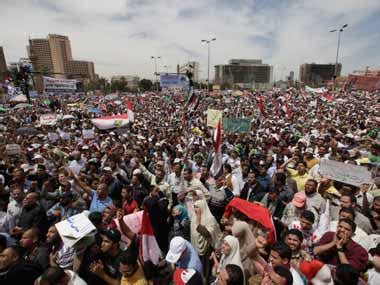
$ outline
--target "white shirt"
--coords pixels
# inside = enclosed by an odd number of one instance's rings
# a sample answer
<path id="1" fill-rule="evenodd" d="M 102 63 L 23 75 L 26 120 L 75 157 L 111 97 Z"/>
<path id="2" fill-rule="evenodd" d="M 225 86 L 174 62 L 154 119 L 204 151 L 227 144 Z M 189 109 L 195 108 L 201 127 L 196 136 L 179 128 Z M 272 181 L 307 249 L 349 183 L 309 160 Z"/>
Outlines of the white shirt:
<path id="1" fill-rule="evenodd" d="M 295 269 L 291 267 L 290 270 L 291 273 L 293 278 L 293 285 L 304 285 L 303 279 L 302 279 L 300 275 Z"/>
<path id="2" fill-rule="evenodd" d="M 380 272 L 376 271 L 375 267 L 374 269 L 373 267 L 372 269 L 368 270 L 368 285 L 376 285 L 380 284 Z"/>
<path id="3" fill-rule="evenodd" d="M 178 177 L 176 175 L 173 171 L 172 173 L 168 175 L 168 177 L 167 181 L 170 186 L 170 188 L 172 192 L 177 194 L 185 190 L 184 187 L 184 180 L 182 174 Z"/>

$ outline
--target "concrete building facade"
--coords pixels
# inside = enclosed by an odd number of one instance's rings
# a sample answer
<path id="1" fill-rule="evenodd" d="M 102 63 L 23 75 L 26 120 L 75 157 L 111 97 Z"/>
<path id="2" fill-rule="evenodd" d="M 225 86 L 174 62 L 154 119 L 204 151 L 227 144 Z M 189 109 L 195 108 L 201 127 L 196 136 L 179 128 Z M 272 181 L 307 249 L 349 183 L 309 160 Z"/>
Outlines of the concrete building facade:
<path id="1" fill-rule="evenodd" d="M 87 80 L 95 80 L 96 77 L 94 63 L 87 61 L 79 61 L 73 59 L 70 40 L 67 36 L 53 34 L 49 34 L 46 39 L 29 39 L 28 54 L 30 58 L 35 72 L 41 72 L 57 78 L 73 78 Z"/>
<path id="2" fill-rule="evenodd" d="M 311 86 L 315 87 L 322 86 L 326 85 L 334 76 L 335 72 L 335 64 L 327 64 L 305 63 L 300 66 L 299 73 L 299 80 L 305 84 Z M 337 77 L 339 77 L 341 73 L 342 65 L 339 63 L 337 66 Z"/>
<path id="3" fill-rule="evenodd" d="M 272 82 L 273 82 L 273 66 L 263 63 L 262 60 L 256 59 L 231 59 L 228 64 L 215 66 L 215 72 L 214 83 L 219 85 L 228 84 L 232 87 L 238 86 L 242 88 L 257 88 L 264 87 Z"/>
<path id="4" fill-rule="evenodd" d="M 192 67 L 193 75 L 193 81 L 196 82 L 200 82 L 200 66 L 199 62 L 194 61 L 190 61 L 184 64 L 179 66 L 179 73 L 186 73 L 186 71 L 190 69 L 190 65 Z"/>

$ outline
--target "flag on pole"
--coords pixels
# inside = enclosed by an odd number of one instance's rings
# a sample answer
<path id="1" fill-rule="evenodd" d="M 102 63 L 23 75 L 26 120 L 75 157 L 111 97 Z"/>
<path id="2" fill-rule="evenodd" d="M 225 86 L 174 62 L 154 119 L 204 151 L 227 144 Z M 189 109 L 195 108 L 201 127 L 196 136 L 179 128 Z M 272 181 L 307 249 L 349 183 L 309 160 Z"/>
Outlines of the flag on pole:
<path id="1" fill-rule="evenodd" d="M 132 104 L 128 98 L 126 103 L 127 107 L 127 113 L 129 121 L 133 123 L 134 121 L 134 113 L 132 108 Z"/>
<path id="2" fill-rule="evenodd" d="M 287 103 L 288 102 L 285 102 L 282 108 L 282 109 L 286 114 L 287 119 L 291 119 L 293 115 L 293 111 L 292 110 Z"/>
<path id="3" fill-rule="evenodd" d="M 100 117 L 95 119 L 92 119 L 92 123 L 99 129 L 101 130 L 105 130 L 114 128 L 118 128 L 126 126 L 129 123 L 128 114 L 123 114 L 119 115 L 116 115 Z"/>
<path id="4" fill-rule="evenodd" d="M 266 118 L 268 117 L 268 115 L 265 109 L 265 100 L 262 96 L 258 96 L 258 107 L 263 117 Z"/>
<path id="5" fill-rule="evenodd" d="M 332 101 L 334 100 L 333 96 L 328 93 L 328 90 L 327 92 L 323 92 L 322 94 L 322 98 L 320 98 L 324 101 Z"/>
<path id="6" fill-rule="evenodd" d="M 144 210 L 143 212 L 140 235 L 141 233 L 140 246 L 140 250 L 141 260 L 144 262 L 150 261 L 155 265 L 157 265 L 161 256 L 161 251 L 158 245 L 156 238 L 155 238 L 153 229 L 151 223 L 150 219 L 146 210 Z"/>
<path id="7" fill-rule="evenodd" d="M 215 139 L 214 137 L 215 142 L 214 146 L 215 148 L 215 152 L 213 162 L 210 169 L 210 173 L 214 176 L 215 176 L 219 173 L 221 169 L 223 164 L 222 159 L 222 152 L 221 148 L 222 144 L 222 137 L 221 130 L 222 132 L 221 124 L 221 120 L 220 118 L 216 126 Z"/>

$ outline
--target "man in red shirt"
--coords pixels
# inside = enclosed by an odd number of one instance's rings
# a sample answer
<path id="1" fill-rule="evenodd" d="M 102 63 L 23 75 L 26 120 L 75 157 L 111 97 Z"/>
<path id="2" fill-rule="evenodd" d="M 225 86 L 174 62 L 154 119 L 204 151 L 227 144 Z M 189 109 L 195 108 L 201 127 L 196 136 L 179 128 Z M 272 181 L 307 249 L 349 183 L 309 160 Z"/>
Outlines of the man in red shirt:
<path id="1" fill-rule="evenodd" d="M 356 224 L 352 220 L 346 219 L 341 219 L 338 224 L 337 231 L 335 232 L 328 232 L 324 234 L 318 244 L 314 249 L 314 254 L 322 261 L 327 264 L 335 265 L 344 264 L 349 264 L 360 272 L 366 268 L 368 261 L 368 253 L 364 248 L 351 239 L 356 229 Z"/>

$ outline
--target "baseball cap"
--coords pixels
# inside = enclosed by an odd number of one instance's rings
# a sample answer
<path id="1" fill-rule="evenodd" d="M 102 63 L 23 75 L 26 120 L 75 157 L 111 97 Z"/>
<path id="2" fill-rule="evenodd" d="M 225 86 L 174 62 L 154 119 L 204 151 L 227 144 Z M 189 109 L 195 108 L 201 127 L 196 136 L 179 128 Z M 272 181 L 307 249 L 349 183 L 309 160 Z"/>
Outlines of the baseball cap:
<path id="1" fill-rule="evenodd" d="M 178 236 L 176 237 L 175 237 L 171 240 L 169 250 L 166 256 L 166 260 L 170 263 L 176 263 L 179 259 L 186 248 L 186 240 L 183 238 Z"/>
<path id="2" fill-rule="evenodd" d="M 306 148 L 305 153 L 311 153 L 312 154 L 313 153 L 313 149 L 311 148 Z"/>
<path id="3" fill-rule="evenodd" d="M 102 235 L 105 236 L 113 242 L 115 243 L 120 242 L 121 238 L 121 235 L 119 231 L 115 229 L 109 229 L 111 230 L 107 230 L 103 231 Z"/>
<path id="4" fill-rule="evenodd" d="M 292 202 L 292 204 L 298 208 L 300 208 L 304 206 L 306 201 L 306 196 L 304 192 L 302 191 L 303 192 L 299 192 L 294 195 Z"/>
<path id="5" fill-rule="evenodd" d="M 38 154 L 35 154 L 33 158 L 31 159 L 33 160 L 40 159 L 44 158 L 40 155 Z"/>

